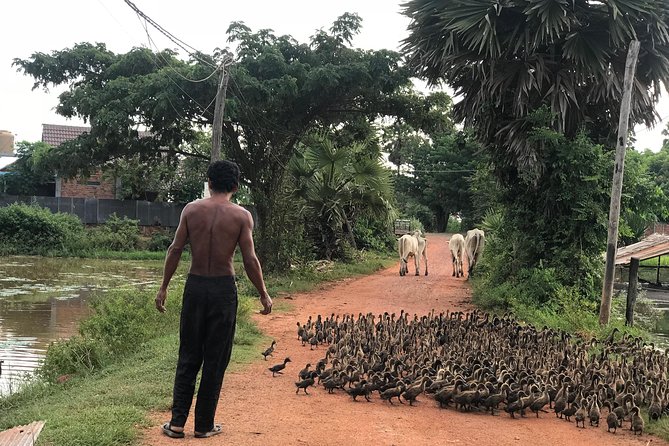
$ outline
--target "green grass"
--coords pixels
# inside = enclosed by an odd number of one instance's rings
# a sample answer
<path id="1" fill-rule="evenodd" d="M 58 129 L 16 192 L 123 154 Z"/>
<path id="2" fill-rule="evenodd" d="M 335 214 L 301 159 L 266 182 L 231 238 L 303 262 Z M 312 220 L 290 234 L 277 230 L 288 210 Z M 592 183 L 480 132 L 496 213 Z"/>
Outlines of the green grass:
<path id="1" fill-rule="evenodd" d="M 153 411 L 168 411 L 171 401 L 171 394 L 178 347 L 178 319 L 180 288 L 178 282 L 170 288 L 167 316 L 149 311 L 148 291 L 132 297 L 124 296 L 133 306 L 124 308 L 123 291 L 117 291 L 117 301 L 103 302 L 96 312 L 105 316 L 83 324 L 85 333 L 97 340 L 107 332 L 113 339 L 100 341 L 114 347 L 119 341 L 119 329 L 122 338 L 140 339 L 132 352 L 102 357 L 100 366 L 91 373 L 77 372 L 65 384 L 52 384 L 39 380 L 28 385 L 19 393 L 0 399 L 0 430 L 38 420 L 46 420 L 46 425 L 39 438 L 37 445 L 50 445 L 104 446 L 137 444 L 139 428 L 150 426 L 154 422 L 147 416 Z M 274 311 L 285 311 L 293 307 L 289 301 L 277 297 L 289 293 L 313 289 L 323 282 L 369 273 L 392 264 L 394 257 L 389 254 L 366 254 L 352 264 L 335 263 L 332 267 L 318 271 L 308 264 L 283 276 L 270 275 L 265 279 L 275 301 Z M 259 307 L 254 289 L 247 278 L 240 273 L 240 306 L 232 360 L 229 369 L 234 370 L 259 359 L 266 340 L 250 317 Z M 60 350 L 51 363 L 55 368 L 68 358 Z M 129 307 L 133 316 L 127 322 L 123 316 Z M 95 344 L 74 343 L 75 347 L 88 347 Z M 183 262 L 179 273 L 186 271 Z M 135 332 L 136 337 L 126 335 Z"/>
<path id="2" fill-rule="evenodd" d="M 658 263 L 658 259 L 656 258 L 652 258 L 650 259 L 644 260 L 640 262 L 641 267 L 642 266 L 647 266 L 656 267 Z M 663 266 L 669 266 L 669 256 L 664 256 L 660 257 L 660 265 Z"/>

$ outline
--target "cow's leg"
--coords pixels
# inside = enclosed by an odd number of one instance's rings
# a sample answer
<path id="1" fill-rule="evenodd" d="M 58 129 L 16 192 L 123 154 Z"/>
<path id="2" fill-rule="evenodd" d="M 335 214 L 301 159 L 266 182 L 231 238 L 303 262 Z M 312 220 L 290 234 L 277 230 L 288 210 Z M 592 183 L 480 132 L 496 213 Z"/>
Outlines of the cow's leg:
<path id="1" fill-rule="evenodd" d="M 425 276 L 429 275 L 428 274 L 428 260 L 427 256 L 424 250 L 423 255 L 425 262 Z"/>
<path id="2" fill-rule="evenodd" d="M 453 256 L 452 255 L 452 259 L 453 271 L 452 276 L 456 276 L 457 277 L 456 273 L 457 271 L 457 259 Z"/>
<path id="3" fill-rule="evenodd" d="M 420 275 L 420 259 L 418 255 L 414 255 L 415 273 L 416 277 Z"/>

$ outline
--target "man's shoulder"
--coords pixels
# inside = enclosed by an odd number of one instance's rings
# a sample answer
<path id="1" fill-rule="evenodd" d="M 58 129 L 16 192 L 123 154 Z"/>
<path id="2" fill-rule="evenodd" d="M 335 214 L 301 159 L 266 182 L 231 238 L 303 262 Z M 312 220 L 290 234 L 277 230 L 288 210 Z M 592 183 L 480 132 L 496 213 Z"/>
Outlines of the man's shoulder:
<path id="1" fill-rule="evenodd" d="M 212 201 L 206 198 L 204 199 L 198 199 L 187 204 L 184 208 L 184 212 L 195 213 L 204 212 L 218 206 L 225 208 L 227 212 L 237 213 L 241 215 L 249 214 L 249 211 L 244 207 L 240 205 L 230 202 L 226 202 L 224 203 Z"/>

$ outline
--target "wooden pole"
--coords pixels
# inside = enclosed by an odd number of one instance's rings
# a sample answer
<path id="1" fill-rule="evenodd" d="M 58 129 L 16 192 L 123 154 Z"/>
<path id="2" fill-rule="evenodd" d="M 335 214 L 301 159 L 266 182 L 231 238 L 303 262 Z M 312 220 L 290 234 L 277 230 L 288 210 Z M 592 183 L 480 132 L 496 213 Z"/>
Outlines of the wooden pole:
<path id="1" fill-rule="evenodd" d="M 225 106 L 225 102 L 229 75 L 229 71 L 227 68 L 228 61 L 224 60 L 220 68 L 219 84 L 215 100 L 214 116 L 212 134 L 211 163 L 221 159 L 222 129 Z"/>
<path id="2" fill-rule="evenodd" d="M 657 270 L 656 275 L 656 284 L 659 286 L 661 286 L 660 276 L 661 260 L 661 256 L 658 256 Z"/>
<path id="3" fill-rule="evenodd" d="M 618 235 L 618 230 L 622 189 L 625 153 L 626 152 L 631 98 L 640 44 L 636 39 L 630 43 L 625 66 L 623 93 L 619 120 L 614 170 L 610 206 L 606 258 L 606 264 L 600 309 L 599 322 L 603 325 L 609 324 L 611 299 L 613 292 L 613 281 Z"/>
<path id="4" fill-rule="evenodd" d="M 638 286 L 638 276 L 640 261 L 638 258 L 632 257 L 630 263 L 628 286 L 626 309 L 626 316 L 625 325 L 632 327 L 634 324 L 634 308 L 638 292 L 637 288 Z"/>

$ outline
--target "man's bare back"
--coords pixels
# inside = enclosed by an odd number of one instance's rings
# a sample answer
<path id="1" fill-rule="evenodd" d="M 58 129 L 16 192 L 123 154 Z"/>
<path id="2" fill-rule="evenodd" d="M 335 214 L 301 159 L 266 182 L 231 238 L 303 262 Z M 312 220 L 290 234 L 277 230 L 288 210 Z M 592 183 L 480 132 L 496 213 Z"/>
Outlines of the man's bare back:
<path id="1" fill-rule="evenodd" d="M 190 203 L 184 210 L 192 256 L 190 273 L 202 276 L 221 276 L 234 275 L 233 255 L 243 230 L 252 230 L 248 226 L 252 220 L 249 212 L 242 207 L 223 199 L 216 197 L 211 197 Z"/>
<path id="2" fill-rule="evenodd" d="M 226 192 L 217 190 L 213 187 L 210 178 L 209 185 L 212 192 L 210 197 L 189 203 L 184 209 L 172 243 L 167 251 L 162 284 L 156 297 L 156 308 L 163 313 L 169 283 L 178 265 L 182 253 L 187 243 L 191 245 L 191 261 L 190 274 L 207 277 L 235 276 L 233 261 L 235 249 L 238 244 L 242 255 L 245 272 L 260 294 L 260 301 L 263 306 L 262 315 L 271 313 L 272 302 L 264 283 L 261 266 L 256 254 L 252 235 L 253 221 L 251 214 L 244 208 L 231 202 L 232 194 L 238 190 L 236 185 Z"/>

